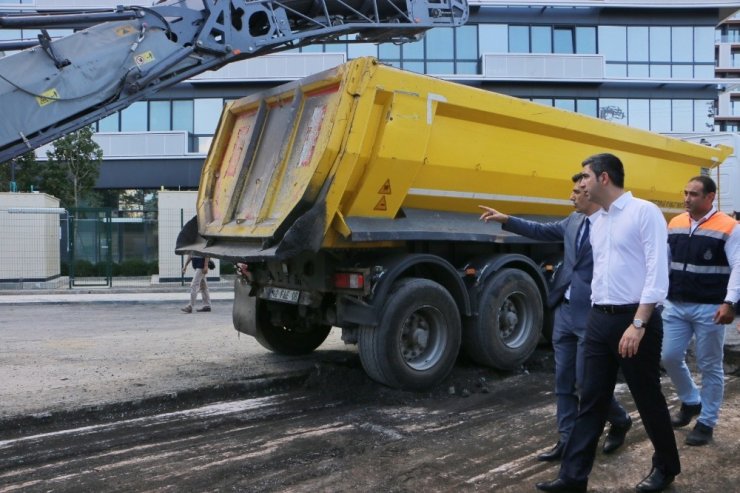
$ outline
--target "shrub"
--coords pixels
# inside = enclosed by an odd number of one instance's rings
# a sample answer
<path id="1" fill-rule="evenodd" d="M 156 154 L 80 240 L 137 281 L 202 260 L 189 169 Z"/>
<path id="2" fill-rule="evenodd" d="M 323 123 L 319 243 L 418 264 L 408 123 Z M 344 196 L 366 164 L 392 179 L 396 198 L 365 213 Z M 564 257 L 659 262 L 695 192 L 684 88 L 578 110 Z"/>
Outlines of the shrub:
<path id="1" fill-rule="evenodd" d="M 96 266 L 87 260 L 76 260 L 74 263 L 74 275 L 77 277 L 92 277 L 96 275 Z"/>

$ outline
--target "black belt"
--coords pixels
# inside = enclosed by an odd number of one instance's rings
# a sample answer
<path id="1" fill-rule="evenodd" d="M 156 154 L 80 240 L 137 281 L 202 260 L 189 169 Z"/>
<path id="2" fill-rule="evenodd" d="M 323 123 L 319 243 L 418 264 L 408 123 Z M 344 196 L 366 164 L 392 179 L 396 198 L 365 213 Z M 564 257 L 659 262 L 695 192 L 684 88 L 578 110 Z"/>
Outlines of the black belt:
<path id="1" fill-rule="evenodd" d="M 614 314 L 633 313 L 634 314 L 639 306 L 639 304 L 612 305 L 604 305 L 594 304 L 593 308 L 597 310 L 605 313 Z"/>

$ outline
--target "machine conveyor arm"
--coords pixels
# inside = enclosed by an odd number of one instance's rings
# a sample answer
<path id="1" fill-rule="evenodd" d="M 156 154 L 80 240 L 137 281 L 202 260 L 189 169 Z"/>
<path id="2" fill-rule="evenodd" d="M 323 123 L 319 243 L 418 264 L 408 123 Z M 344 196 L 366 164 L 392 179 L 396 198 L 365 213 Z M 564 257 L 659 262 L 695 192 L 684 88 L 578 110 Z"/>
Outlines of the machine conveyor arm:
<path id="1" fill-rule="evenodd" d="M 172 0 L 149 7 L 119 7 L 113 10 L 70 13 L 0 14 L 0 28 L 39 27 L 88 27 L 71 35 L 48 42 L 43 36 L 39 39 L 42 44 L 0 59 L 0 104 L 5 116 L 0 123 L 0 163 L 6 161 L 120 110 L 165 88 L 206 71 L 218 69 L 228 63 L 315 43 L 400 42 L 415 40 L 431 27 L 458 27 L 468 20 L 467 0 Z M 29 46 L 27 41 L 20 41 L 17 47 Z"/>

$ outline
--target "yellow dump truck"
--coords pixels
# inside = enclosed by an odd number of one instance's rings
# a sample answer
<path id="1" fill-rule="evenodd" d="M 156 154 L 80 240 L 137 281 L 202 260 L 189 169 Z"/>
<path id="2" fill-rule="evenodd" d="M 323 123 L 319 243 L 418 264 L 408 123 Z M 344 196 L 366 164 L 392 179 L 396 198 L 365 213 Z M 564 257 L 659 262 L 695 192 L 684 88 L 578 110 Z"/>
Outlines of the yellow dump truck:
<path id="1" fill-rule="evenodd" d="M 461 347 L 478 363 L 509 370 L 522 364 L 533 352 L 548 316 L 543 304 L 548 288 L 547 267 L 558 263 L 563 245 L 529 240 L 480 221 L 478 204 L 488 204 L 512 214 L 555 217 L 570 214 L 570 179 L 587 155 L 612 151 L 625 162 L 627 189 L 660 205 L 668 215 L 682 210 L 681 191 L 688 178 L 720 163 L 730 149 L 702 146 L 509 97 L 384 66 L 371 58 L 362 58 L 323 73 L 235 101 L 225 108 L 201 177 L 196 218 L 185 226 L 178 239 L 177 253 L 195 252 L 245 265 L 236 283 L 233 319 L 236 330 L 254 336 L 266 349 L 293 356 L 312 352 L 325 340 L 332 326 L 341 328 L 344 342 L 358 345 L 361 362 L 371 378 L 393 387 L 423 389 L 440 382 L 451 370 Z"/>

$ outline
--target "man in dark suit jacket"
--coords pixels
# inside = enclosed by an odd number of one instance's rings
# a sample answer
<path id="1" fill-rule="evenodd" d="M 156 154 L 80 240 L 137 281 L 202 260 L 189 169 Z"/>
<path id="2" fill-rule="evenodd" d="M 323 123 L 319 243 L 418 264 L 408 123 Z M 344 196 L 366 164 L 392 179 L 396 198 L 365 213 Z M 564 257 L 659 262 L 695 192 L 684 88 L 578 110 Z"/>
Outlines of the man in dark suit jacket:
<path id="1" fill-rule="evenodd" d="M 570 198 L 577 210 L 561 221 L 542 223 L 506 215 L 490 207 L 479 206 L 485 211 L 480 218 L 487 222 L 492 220 L 502 224 L 502 229 L 538 240 L 564 242 L 564 258 L 561 266 L 557 269 L 548 296 L 548 304 L 555 314 L 552 340 L 555 358 L 555 390 L 557 398 L 557 418 L 560 439 L 552 449 L 539 455 L 538 459 L 544 461 L 560 460 L 565 445 L 573 428 L 579 407 L 578 389 L 583 381 L 583 349 L 588 314 L 591 308 L 591 283 L 593 271 L 593 259 L 588 233 L 591 219 L 602 213 L 599 206 L 589 201 L 578 185 L 581 175 L 577 174 L 572 179 L 574 183 Z M 604 453 L 611 453 L 622 445 L 626 434 L 632 424 L 631 418 L 613 396 L 608 419 L 611 425 L 603 447 Z"/>

